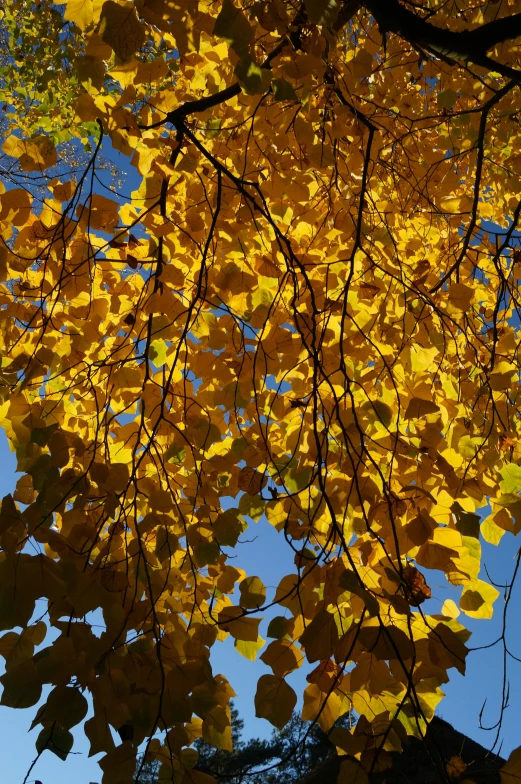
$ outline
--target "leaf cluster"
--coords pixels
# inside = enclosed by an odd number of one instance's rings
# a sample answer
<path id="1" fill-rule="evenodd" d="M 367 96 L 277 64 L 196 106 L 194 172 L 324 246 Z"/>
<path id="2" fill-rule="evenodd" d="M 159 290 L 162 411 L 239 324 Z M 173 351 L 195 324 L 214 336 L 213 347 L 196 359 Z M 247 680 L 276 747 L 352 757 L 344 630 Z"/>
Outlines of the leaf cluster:
<path id="1" fill-rule="evenodd" d="M 20 708 L 37 706 L 38 754 L 48 749 L 65 758 L 72 746 L 71 728 L 84 721 L 88 695 L 94 709 L 84 724 L 92 755 L 102 752 L 103 784 L 128 784 L 135 773 L 138 748 L 159 765 L 159 781 L 206 783 L 209 777 L 197 768 L 197 739 L 224 751 L 232 750 L 231 683 L 212 670 L 211 647 L 231 635 L 238 654 L 263 663 L 255 698 L 256 714 L 281 730 L 290 722 L 298 698 L 287 676 L 304 666 L 308 672 L 301 717 L 327 731 L 353 709 L 360 718 L 356 727 L 337 733 L 335 743 L 360 779 L 384 768 L 409 735 L 423 736 L 453 667 L 464 674 L 469 634 L 462 619 L 491 617 L 500 592 L 481 574 L 481 545 L 521 530 L 519 217 L 521 213 L 519 51 L 521 4 L 516 0 L 466 0 L 463 9 L 433 0 L 418 3 L 218 0 L 68 0 L 60 5 L 12 1 L 1 11 L 11 49 L 2 64 L 2 87 L 7 107 L 2 153 L 20 175 L 41 178 L 38 190 L 11 176 L 0 184 L 0 422 L 16 455 L 19 479 L 0 509 L 0 648 L 5 659 L 2 704 Z M 256 522 L 275 527 L 295 564 L 273 589 L 240 568 L 246 530 Z M 133 170 L 125 188 L 110 187 L 100 176 L 100 160 L 106 150 L 118 150 Z M 81 172 L 53 176 L 64 143 L 92 145 Z M 505 632 L 513 581 L 506 585 L 502 643 L 509 661 Z M 275 606 L 277 614 L 265 629 L 264 613 Z M 455 598 L 440 602 L 440 584 Z"/>

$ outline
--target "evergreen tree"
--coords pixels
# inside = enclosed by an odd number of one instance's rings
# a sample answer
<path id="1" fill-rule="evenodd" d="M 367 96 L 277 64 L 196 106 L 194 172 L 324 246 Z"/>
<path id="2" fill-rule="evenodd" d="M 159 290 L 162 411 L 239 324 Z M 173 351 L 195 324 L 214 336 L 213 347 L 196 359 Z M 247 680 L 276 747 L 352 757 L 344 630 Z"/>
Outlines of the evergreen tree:
<path id="1" fill-rule="evenodd" d="M 233 752 L 213 748 L 202 739 L 195 741 L 194 745 L 199 753 L 197 768 L 202 771 L 214 776 L 219 781 L 228 781 L 239 784 L 244 781 L 256 781 L 255 777 L 248 775 L 254 768 L 264 767 L 273 762 L 277 762 L 279 747 L 274 741 L 275 733 L 270 741 L 253 738 L 246 742 L 242 741 L 242 732 L 244 728 L 244 722 L 239 716 L 238 710 L 232 704 L 231 713 Z"/>
<path id="2" fill-rule="evenodd" d="M 298 713 L 294 712 L 289 722 L 281 731 L 273 730 L 270 740 L 251 739 L 246 742 L 242 740 L 244 721 L 240 718 L 238 710 L 232 704 L 231 717 L 233 748 L 231 752 L 215 748 L 206 743 L 202 738 L 195 741 L 194 746 L 199 754 L 197 769 L 213 776 L 219 782 L 234 784 L 277 784 L 283 777 L 285 784 L 294 784 L 334 751 L 328 737 L 328 733 L 323 732 L 318 725 L 303 721 Z M 153 784 L 157 781 L 159 766 L 155 761 L 149 761 L 144 764 L 139 775 L 134 778 L 135 784 Z M 352 726 L 353 720 L 352 714 L 348 713 L 341 717 L 335 726 Z"/>
<path id="3" fill-rule="evenodd" d="M 159 763 L 153 760 L 146 761 L 142 766 L 142 756 L 137 762 L 136 772 L 133 779 L 134 784 L 156 784 L 158 777 Z"/>
<path id="4" fill-rule="evenodd" d="M 294 712 L 288 724 L 280 731 L 274 730 L 268 746 L 273 760 L 279 762 L 278 766 L 255 775 L 249 780 L 255 784 L 277 784 L 283 779 L 285 784 L 294 784 L 335 751 L 327 735 L 318 725 L 302 720 L 297 712 Z M 352 727 L 354 720 L 352 714 L 346 713 L 336 722 L 335 726 Z M 268 767 L 267 758 L 263 766 Z"/>

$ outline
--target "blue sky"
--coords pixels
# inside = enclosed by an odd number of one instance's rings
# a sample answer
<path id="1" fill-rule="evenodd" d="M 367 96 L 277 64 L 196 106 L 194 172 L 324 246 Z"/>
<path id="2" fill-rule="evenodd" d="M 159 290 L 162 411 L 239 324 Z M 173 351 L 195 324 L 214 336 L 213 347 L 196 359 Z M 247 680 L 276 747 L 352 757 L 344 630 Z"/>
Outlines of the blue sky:
<path id="1" fill-rule="evenodd" d="M 464 678 L 454 670 L 450 670 L 451 682 L 445 686 L 446 697 L 440 705 L 439 714 L 462 732 L 471 736 L 486 746 L 492 745 L 496 733 L 479 730 L 478 715 L 486 699 L 483 724 L 490 725 L 498 720 L 502 680 L 502 648 L 498 646 L 470 653 L 467 662 L 467 674 Z M 293 555 L 283 537 L 262 517 L 258 523 L 252 523 L 244 535 L 237 564 L 251 575 L 258 575 L 269 588 L 275 588 L 281 577 L 293 570 Z M 238 695 L 236 703 L 245 722 L 245 737 L 255 736 L 266 737 L 271 734 L 271 725 L 263 719 L 256 719 L 254 713 L 254 696 L 258 678 L 269 670 L 261 661 L 253 663 L 239 656 L 230 639 L 225 643 L 216 643 L 212 652 L 214 672 L 220 672 L 228 678 Z M 34 743 L 39 729 L 28 732 L 36 708 L 18 711 L 0 706 L 0 753 L 3 763 L 3 780 L 12 784 L 22 784 L 29 766 L 35 756 Z M 101 781 L 101 772 L 94 758 L 88 759 L 88 746 L 81 728 L 76 728 L 73 751 L 65 763 L 46 750 L 30 775 L 28 782 L 40 781 L 44 784 L 88 784 Z M 503 756 L 520 744 L 518 707 L 521 702 L 521 664 L 511 661 L 509 665 L 510 695 L 510 708 L 505 711 L 501 735 Z M 491 578 L 498 583 L 505 583 L 512 573 L 518 542 L 507 533 L 498 548 L 484 544 L 484 562 Z M 468 646 L 477 647 L 490 644 L 501 635 L 503 600 L 501 595 L 496 602 L 493 620 L 475 621 L 463 615 L 463 622 L 474 632 Z M 16 479 L 14 455 L 9 452 L 4 434 L 0 432 L 0 497 L 14 490 Z M 517 586 L 512 599 L 507 636 L 512 652 L 521 654 L 521 625 L 519 621 L 521 602 L 521 586 Z M 436 608 L 450 595 L 457 600 L 458 590 L 448 585 L 442 573 L 431 572 L 428 576 Z M 306 667 L 287 678 L 299 695 L 305 686 Z M 261 626 L 261 634 L 264 638 L 268 620 L 267 616 Z"/>

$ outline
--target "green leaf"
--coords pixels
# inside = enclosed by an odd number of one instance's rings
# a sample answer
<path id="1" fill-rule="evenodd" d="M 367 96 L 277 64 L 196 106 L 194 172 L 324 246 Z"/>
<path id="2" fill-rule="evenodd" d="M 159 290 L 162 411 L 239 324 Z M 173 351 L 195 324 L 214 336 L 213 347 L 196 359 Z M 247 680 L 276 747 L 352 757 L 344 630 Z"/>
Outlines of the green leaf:
<path id="1" fill-rule="evenodd" d="M 515 493 L 509 493 L 507 494 L 503 494 L 497 498 L 494 499 L 495 504 L 499 506 L 508 507 L 516 505 L 519 503 L 520 499 L 519 495 Z"/>
<path id="2" fill-rule="evenodd" d="M 309 484 L 311 473 L 311 469 L 309 468 L 298 470 L 296 466 L 292 466 L 284 472 L 284 481 L 286 488 L 289 493 L 297 493 Z"/>
<path id="3" fill-rule="evenodd" d="M 217 138 L 220 132 L 221 120 L 220 118 L 209 118 L 204 129 L 204 133 L 207 138 Z"/>
<path id="4" fill-rule="evenodd" d="M 164 457 L 165 460 L 176 465 L 182 465 L 186 458 L 186 450 L 184 445 L 176 444 L 174 441 L 166 451 Z"/>
<path id="5" fill-rule="evenodd" d="M 464 458 L 469 460 L 475 458 L 478 451 L 483 445 L 483 439 L 480 437 L 472 437 L 468 435 L 464 435 L 459 440 L 457 446 L 457 450 Z"/>

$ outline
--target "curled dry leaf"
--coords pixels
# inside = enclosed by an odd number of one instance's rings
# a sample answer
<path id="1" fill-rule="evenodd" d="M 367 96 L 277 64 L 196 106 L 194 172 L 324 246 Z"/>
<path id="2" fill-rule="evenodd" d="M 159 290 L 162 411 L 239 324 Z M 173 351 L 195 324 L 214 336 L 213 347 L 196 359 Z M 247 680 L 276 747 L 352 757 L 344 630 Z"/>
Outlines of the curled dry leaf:
<path id="1" fill-rule="evenodd" d="M 428 599 L 432 597 L 431 589 L 427 584 L 424 575 L 415 567 L 411 565 L 407 565 L 403 570 L 403 580 L 406 597 L 412 606 L 418 606 Z"/>

